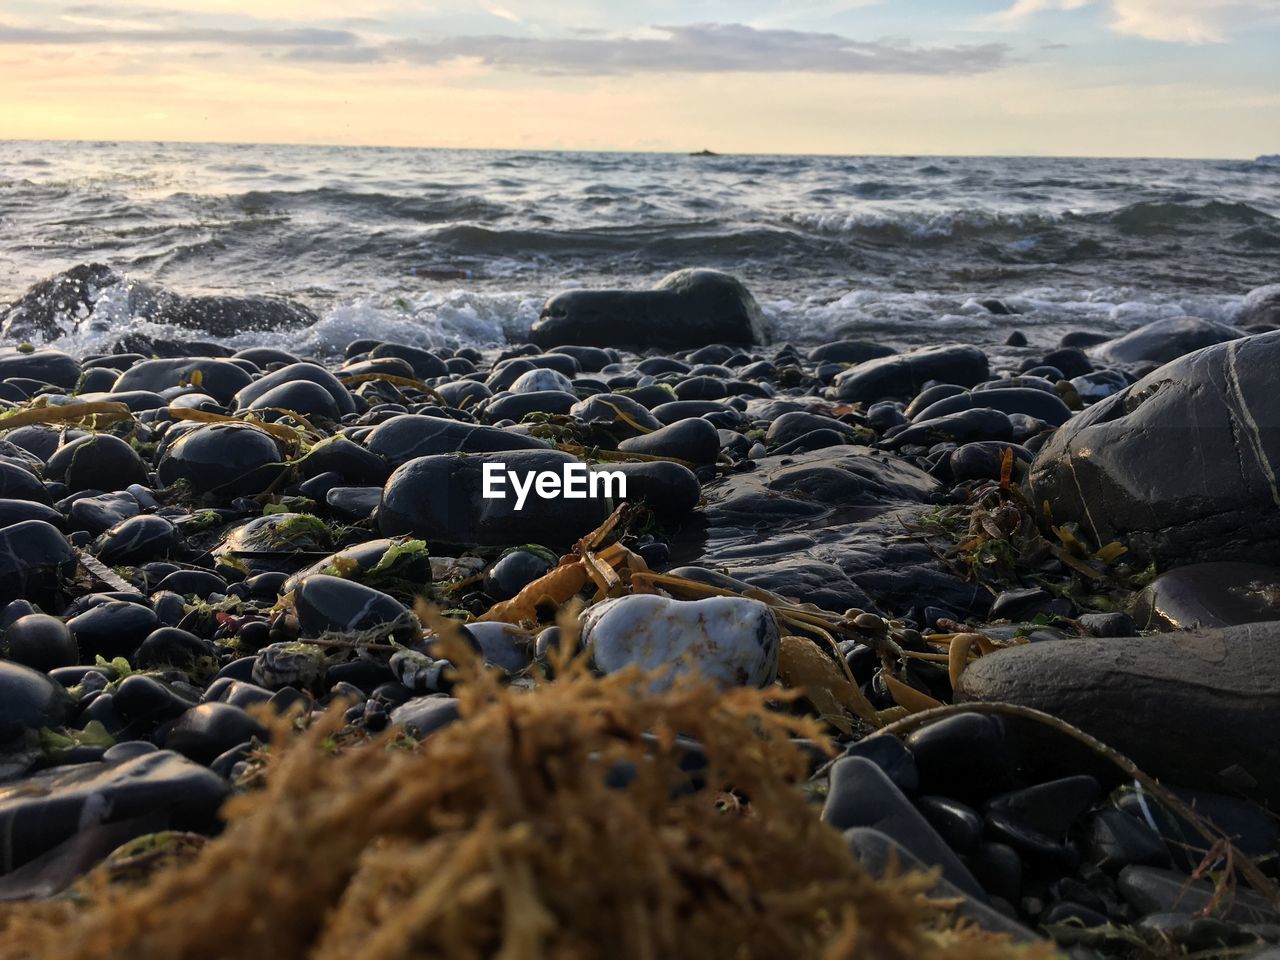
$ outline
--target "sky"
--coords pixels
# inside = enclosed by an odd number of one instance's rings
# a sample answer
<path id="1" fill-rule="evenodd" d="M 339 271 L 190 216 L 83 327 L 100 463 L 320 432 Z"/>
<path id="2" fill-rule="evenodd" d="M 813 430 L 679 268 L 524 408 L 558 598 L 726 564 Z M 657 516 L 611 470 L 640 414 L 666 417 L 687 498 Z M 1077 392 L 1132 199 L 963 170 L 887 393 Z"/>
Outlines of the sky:
<path id="1" fill-rule="evenodd" d="M 255 0 L 128 0 L 65 4 L 52 0 L 0 0 L 0 138 L 268 142 L 577 150 L 698 150 L 769 153 L 1248 157 L 1280 151 L 1280 0 L 648 0 Z"/>

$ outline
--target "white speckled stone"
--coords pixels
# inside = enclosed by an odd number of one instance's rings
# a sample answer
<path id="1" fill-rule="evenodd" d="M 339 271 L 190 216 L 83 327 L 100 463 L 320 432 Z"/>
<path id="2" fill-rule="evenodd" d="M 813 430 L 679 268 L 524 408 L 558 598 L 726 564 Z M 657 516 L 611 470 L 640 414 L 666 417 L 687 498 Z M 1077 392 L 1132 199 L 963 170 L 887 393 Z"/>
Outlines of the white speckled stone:
<path id="1" fill-rule="evenodd" d="M 696 672 L 724 689 L 733 686 L 764 686 L 776 678 L 779 644 L 778 626 L 769 608 L 759 601 L 733 597 L 716 597 L 695 601 L 679 601 L 655 595 L 635 595 L 602 602 L 583 613 L 583 644 L 591 648 L 596 666 L 607 674 L 633 665 L 648 670 L 668 669 L 652 684 L 655 691 L 669 688 L 677 676 Z"/>

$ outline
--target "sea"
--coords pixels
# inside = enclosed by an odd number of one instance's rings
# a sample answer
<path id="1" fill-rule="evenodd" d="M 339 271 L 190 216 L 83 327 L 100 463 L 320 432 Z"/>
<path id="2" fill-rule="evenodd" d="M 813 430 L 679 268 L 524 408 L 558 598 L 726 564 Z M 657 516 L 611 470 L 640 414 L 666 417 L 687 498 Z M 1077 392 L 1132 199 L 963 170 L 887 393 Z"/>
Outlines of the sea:
<path id="1" fill-rule="evenodd" d="M 272 345 L 315 356 L 331 355 L 359 336 L 433 346 L 521 343 L 547 296 L 572 288 L 645 288 L 676 268 L 711 267 L 741 277 L 760 302 L 776 342 L 811 343 L 853 336 L 906 346 L 943 340 L 998 344 L 1014 328 L 1048 347 L 1066 330 L 1084 329 L 1117 334 L 1160 317 L 1192 315 L 1230 323 L 1249 289 L 1280 280 L 1280 161 L 1236 160 L 716 155 L 499 151 L 193 143 L 0 141 L 0 304 L 11 302 L 33 283 L 79 263 L 106 262 L 127 277 L 186 293 L 274 294 L 299 300 L 320 316 L 312 327 L 291 331 L 247 331 L 230 339 L 231 346 Z M 105 351 L 122 333 L 175 334 L 118 311 L 59 336 L 59 346 L 79 354 Z"/>

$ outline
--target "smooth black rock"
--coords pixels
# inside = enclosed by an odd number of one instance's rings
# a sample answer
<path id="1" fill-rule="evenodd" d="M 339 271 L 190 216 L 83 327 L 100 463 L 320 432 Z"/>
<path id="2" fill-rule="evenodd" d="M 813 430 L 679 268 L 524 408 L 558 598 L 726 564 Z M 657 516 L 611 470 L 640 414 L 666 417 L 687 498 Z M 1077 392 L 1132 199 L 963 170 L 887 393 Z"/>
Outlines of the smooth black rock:
<path id="1" fill-rule="evenodd" d="M 852 743 L 846 748 L 845 755 L 860 757 L 876 764 L 902 792 L 908 795 L 915 795 L 919 785 L 919 777 L 914 758 L 912 754 L 896 736 L 871 736 Z"/>
<path id="2" fill-rule="evenodd" d="M 66 514 L 74 527 L 96 536 L 140 513 L 141 508 L 137 500 L 128 492 L 121 491 L 95 496 L 77 498 Z"/>
<path id="3" fill-rule="evenodd" d="M 862 757 L 842 757 L 832 766 L 829 789 L 822 813 L 822 820 L 841 832 L 856 827 L 868 827 L 881 831 L 925 863 L 942 868 L 942 877 L 982 903 L 986 893 L 943 840 L 879 766 Z"/>
<path id="4" fill-rule="evenodd" d="M 472 424 L 437 417 L 402 415 L 394 417 L 375 428 L 366 441 L 366 448 L 396 468 L 416 458 L 451 453 L 487 453 L 503 451 L 536 450 L 544 451 L 549 449 L 548 445 L 530 436 L 494 427 Z"/>
<path id="5" fill-rule="evenodd" d="M 156 586 L 156 591 L 171 591 L 185 597 L 192 595 L 204 600 L 214 593 L 226 594 L 228 587 L 226 580 L 210 571 L 202 570 L 178 570 L 165 576 Z"/>
<path id="6" fill-rule="evenodd" d="M 951 848 L 960 854 L 967 854 L 976 850 L 981 840 L 983 831 L 983 819 L 974 809 L 951 798 L 934 796 L 922 796 L 915 800 L 916 807 L 925 818 Z"/>
<path id="7" fill-rule="evenodd" d="M 28 862 L 79 832 L 101 823 L 132 822 L 136 835 L 167 829 L 210 832 L 215 826 L 215 815 L 230 790 L 225 780 L 170 751 L 154 751 L 120 762 L 98 762 L 60 766 L 11 784 L 0 785 L 0 861 L 7 871 Z"/>
<path id="8" fill-rule="evenodd" d="M 361 445 L 341 436 L 333 436 L 314 445 L 297 467 L 301 475 L 308 478 L 327 473 L 336 473 L 346 481 L 345 485 L 382 485 L 392 469 L 385 460 Z"/>
<path id="9" fill-rule="evenodd" d="M 1211 787 L 1229 785 L 1264 800 L 1280 800 L 1280 727 L 1273 720 L 1280 715 L 1280 622 L 1213 630 L 1118 639 L 1088 639 L 1021 645 L 982 658 L 965 669 L 956 692 L 957 701 L 987 701 L 1011 703 L 1045 711 L 1089 733 L 1133 759 L 1144 771 L 1174 783 Z"/>
<path id="10" fill-rule="evenodd" d="M 853 427 L 833 418 L 801 411 L 794 411 L 783 414 L 772 422 L 765 436 L 765 442 L 771 445 L 781 445 L 797 439 L 816 430 L 833 430 L 844 434 L 851 440 L 857 435 Z"/>
<path id="11" fill-rule="evenodd" d="M 1056 598 L 1043 588 L 1023 588 L 1003 591 L 996 597 L 989 614 L 992 620 L 1028 621 L 1040 616 L 1054 616 L 1071 617 L 1075 611 L 1074 606 L 1070 601 L 1063 598 Z"/>
<path id="12" fill-rule="evenodd" d="M 99 433 L 73 440 L 59 448 L 48 461 L 45 474 L 47 478 L 62 481 L 73 492 L 89 489 L 120 492 L 132 484 L 146 484 L 148 477 L 147 468 L 139 455 L 127 442 L 113 435 Z"/>
<path id="13" fill-rule="evenodd" d="M 719 456 L 719 438 L 713 425 L 700 417 L 680 421 L 649 433 L 622 441 L 617 448 L 621 451 L 656 456 L 671 457 L 698 465 L 714 464 Z"/>
<path id="14" fill-rule="evenodd" d="M 508 551 L 485 572 L 484 589 L 486 595 L 496 601 L 506 600 L 516 595 L 523 587 L 547 573 L 557 564 L 558 558 L 548 551 L 518 548 Z"/>
<path id="15" fill-rule="evenodd" d="M 181 551 L 182 537 L 177 527 L 166 518 L 154 515 L 139 515 L 124 521 L 104 533 L 95 544 L 94 550 L 100 560 L 109 565 L 125 564 L 138 565 L 172 556 Z"/>
<path id="16" fill-rule="evenodd" d="M 384 342 L 373 347 L 368 354 L 370 359 L 395 358 L 406 361 L 412 369 L 412 375 L 420 380 L 444 376 L 447 372 L 445 362 L 427 350 L 410 345 Z"/>
<path id="17" fill-rule="evenodd" d="M 1060 843 L 1073 823 L 1094 805 L 1102 792 L 1097 780 L 1087 775 L 1077 775 L 1031 786 L 992 798 L 986 805 L 987 824 L 998 838 L 1017 847 L 1017 842 L 1012 838 L 1015 828 L 1035 831 L 1054 843 Z"/>
<path id="18" fill-rule="evenodd" d="M 474 622 L 464 627 L 480 651 L 486 663 L 500 668 L 508 673 L 516 673 L 526 668 L 532 662 L 533 652 L 532 637 L 512 625 L 499 622 Z"/>
<path id="19" fill-rule="evenodd" d="M 626 345 L 641 347 L 695 347 L 710 343 L 751 344 L 768 342 L 765 322 L 758 305 L 744 285 L 732 276 L 710 270 L 681 270 L 664 277 L 651 291 L 573 290 L 550 298 L 530 330 L 531 341 L 545 348 L 571 343 L 603 347 Z"/>
<path id="20" fill-rule="evenodd" d="M 1127 637 L 1135 635 L 1138 631 L 1134 620 L 1129 614 L 1118 612 L 1109 613 L 1092 613 L 1082 614 L 1077 618 L 1077 622 L 1084 630 L 1086 635 L 1094 637 Z"/>
<path id="21" fill-rule="evenodd" d="M 63 578 L 70 575 L 76 563 L 74 551 L 65 536 L 50 524 L 40 520 L 26 520 L 0 529 L 0 604 L 23 597 L 43 607 L 50 608 L 57 597 Z"/>
<path id="22" fill-rule="evenodd" d="M 50 501 L 49 492 L 39 478 L 29 469 L 7 460 L 0 460 L 0 497 L 15 500 L 24 500 L 47 505 Z"/>
<path id="23" fill-rule="evenodd" d="M 494 421 L 511 420 L 518 423 L 531 413 L 537 413 L 561 415 L 566 414 L 579 402 L 578 396 L 566 391 L 553 389 L 500 395 L 484 405 L 484 418 Z"/>
<path id="24" fill-rule="evenodd" d="M 189 709 L 164 732 L 162 746 L 202 764 L 209 764 L 225 751 L 243 742 L 255 738 L 264 742 L 267 738 L 266 728 L 242 709 L 228 703 L 201 703 Z"/>
<path id="25" fill-rule="evenodd" d="M 660 518 L 676 518 L 686 515 L 699 504 L 702 489 L 697 477 L 691 470 L 680 464 L 663 461 L 634 463 L 610 463 L 601 465 L 595 469 L 622 473 L 626 478 L 626 497 L 627 501 L 644 503 Z"/>
<path id="26" fill-rule="evenodd" d="M 74 637 L 64 622 L 55 617 L 39 613 L 32 613 L 18 619 L 7 627 L 4 633 L 4 644 L 5 656 L 10 660 L 43 672 L 62 667 L 75 665 L 78 661 L 78 647 Z"/>
<path id="27" fill-rule="evenodd" d="M 137 363 L 122 373 L 109 392 L 116 395 L 140 390 L 157 393 L 184 383 L 191 384 L 199 380 L 199 389 L 224 404 L 229 403 L 236 393 L 250 383 L 252 378 L 242 367 L 228 360 L 212 358 L 173 358 L 148 360 Z"/>
<path id="28" fill-rule="evenodd" d="M 156 615 L 150 608 L 135 603 L 113 600 L 95 606 L 71 618 L 67 624 L 83 654 L 90 657 L 101 655 L 109 659 L 118 656 L 130 656 L 157 625 Z"/>
<path id="29" fill-rule="evenodd" d="M 963 799 L 979 799 L 1005 788 L 1013 779 L 1014 754 L 1006 736 L 1004 725 L 998 718 L 976 714 L 961 714 L 938 721 L 912 733 L 906 740 L 906 745 L 913 755 L 919 773 L 921 792 Z"/>
<path id="30" fill-rule="evenodd" d="M 1019 413 L 1031 416 L 1054 426 L 1062 425 L 1072 416 L 1072 412 L 1055 393 L 1026 387 L 1002 387 L 992 389 L 980 390 L 954 395 L 937 401 L 918 411 L 912 418 L 917 422 L 980 407 L 996 409 L 1007 414 Z"/>
<path id="31" fill-rule="evenodd" d="M 315 363 L 304 362 L 291 365 L 269 373 L 238 390 L 233 400 L 237 410 L 249 409 L 252 404 L 273 389 L 282 385 L 305 380 L 317 384 L 325 389 L 333 399 L 339 414 L 344 415 L 355 412 L 355 405 L 350 393 L 335 375 Z"/>
<path id="32" fill-rule="evenodd" d="M 8 499 L 0 498 L 0 528 L 31 520 L 41 521 L 61 529 L 66 525 L 66 518 L 56 509 L 46 504 L 24 499 Z"/>
<path id="33" fill-rule="evenodd" d="M 390 719 L 393 725 L 402 727 L 414 736 L 421 739 L 454 722 L 459 718 L 458 702 L 455 698 L 432 695 L 411 699 L 397 707 L 391 712 Z"/>
<path id="34" fill-rule="evenodd" d="M 1238 314 L 1234 319 L 1237 327 L 1270 324 L 1280 324 L 1280 284 L 1271 284 L 1251 290 L 1245 297 Z"/>
<path id="35" fill-rule="evenodd" d="M 521 483 L 541 470 L 561 474 L 566 465 L 580 462 L 559 451 L 514 450 L 503 453 L 472 454 L 467 456 L 429 456 L 410 461 L 397 469 L 387 481 L 378 511 L 379 530 L 386 536 L 412 534 L 434 544 L 457 546 L 502 546 L 521 543 L 539 543 L 557 548 L 568 546 L 603 522 L 610 510 L 605 498 L 572 499 L 560 496 L 541 496 L 531 487 L 521 510 L 516 509 L 517 497 L 511 482 L 502 483 L 503 498 L 483 496 L 483 465 L 492 462 L 520 475 Z"/>
<path id="36" fill-rule="evenodd" d="M 904 872 L 928 872 L 936 865 L 918 856 L 905 844 L 883 831 L 866 827 L 854 827 L 843 832 L 843 837 L 851 852 L 867 872 L 877 879 L 900 876 Z M 958 920 L 990 933 L 1005 935 L 1017 943 L 1032 943 L 1041 940 L 1034 933 L 985 903 L 985 897 L 978 898 L 947 879 L 944 874 L 926 894 L 929 898 L 956 902 L 954 914 Z"/>
<path id="37" fill-rule="evenodd" d="M 1134 366 L 1142 364 L 1164 364 L 1202 348 L 1237 339 L 1245 334 L 1239 329 L 1211 321 L 1193 317 L 1181 317 L 1156 320 L 1097 347 L 1092 351 L 1096 357 L 1108 363 Z"/>
<path id="38" fill-rule="evenodd" d="M 939 442 L 953 442 L 962 444 L 979 441 L 998 441 L 1011 442 L 1013 437 L 1013 427 L 1008 415 L 992 408 L 979 407 L 926 420 L 916 421 L 882 443 L 889 449 L 899 449 L 909 445 L 930 447 Z"/>
<path id="39" fill-rule="evenodd" d="M 664 425 L 650 410 L 631 397 L 619 394 L 603 394 L 590 397 L 578 403 L 569 412 L 577 419 L 587 423 L 607 423 L 614 435 L 623 439 L 638 436 L 647 431 L 656 431 Z"/>
<path id="40" fill-rule="evenodd" d="M 401 603 L 385 593 L 347 579 L 316 573 L 302 578 L 293 589 L 294 605 L 302 637 L 316 638 L 329 634 L 353 634 L 377 630 L 404 642 L 414 640 L 421 632 L 416 619 Z"/>
<path id="41" fill-rule="evenodd" d="M 1171 865 L 1169 851 L 1159 834 L 1138 818 L 1115 808 L 1104 808 L 1090 815 L 1085 826 L 1086 847 L 1090 861 L 1106 871 L 1114 873 L 1127 866 L 1148 866 L 1166 868 Z"/>
<path id="42" fill-rule="evenodd" d="M 1272 465 L 1280 460 L 1280 406 L 1276 405 L 1273 372 L 1280 359 L 1280 333 L 1255 336 L 1209 347 L 1166 365 L 1120 393 L 1099 402 L 1068 422 L 1040 449 L 1030 473 L 1035 503 L 1047 500 L 1055 522 L 1078 522 L 1088 539 L 1100 545 L 1120 539 L 1141 559 L 1157 559 L 1162 569 L 1203 561 L 1236 560 L 1280 564 L 1280 496 Z"/>
<path id="43" fill-rule="evenodd" d="M 977 850 L 965 857 L 963 861 L 985 890 L 1009 903 L 1017 903 L 1021 895 L 1024 871 L 1022 859 L 1014 849 L 1006 844 L 997 842 L 985 842 Z"/>
<path id="44" fill-rule="evenodd" d="M 39 282 L 31 287 L 4 312 L 0 312 L 2 335 L 9 339 L 30 338 L 54 339 L 91 313 L 101 291 L 120 282 L 122 278 L 104 263 L 90 263 L 77 265 Z"/>
<path id="45" fill-rule="evenodd" d="M 296 380 L 282 383 L 259 395 L 243 409 L 259 411 L 281 410 L 299 414 L 309 419 L 337 420 L 342 414 L 332 393 L 322 385 L 310 380 Z"/>
<path id="46" fill-rule="evenodd" d="M 808 359 L 814 362 L 832 362 L 846 364 L 855 364 L 883 357 L 895 355 L 894 349 L 888 346 L 864 340 L 840 340 L 826 343 L 811 350 L 808 354 Z"/>
<path id="47" fill-rule="evenodd" d="M 1142 630 L 1177 630 L 1226 627 L 1240 624 L 1280 620 L 1280 567 L 1230 561 L 1195 564 L 1170 570 L 1159 575 L 1134 598 L 1133 617 Z"/>
<path id="48" fill-rule="evenodd" d="M 165 451 L 157 466 L 157 474 L 162 484 L 169 486 L 179 481 L 186 481 L 197 494 L 214 493 L 228 497 L 261 493 L 276 479 L 281 469 L 282 454 L 275 440 L 265 431 L 247 424 L 224 424 L 202 425 L 183 435 Z"/>
<path id="49" fill-rule="evenodd" d="M 190 673 L 196 669 L 203 661 L 209 673 L 216 667 L 216 648 L 211 642 L 200 638 L 188 631 L 168 626 L 159 628 L 148 634 L 134 652 L 131 659 L 137 669 L 152 669 L 170 667 Z"/>
<path id="50" fill-rule="evenodd" d="M 955 484 L 973 480 L 999 480 L 1001 475 L 1005 450 L 1013 450 L 1015 465 L 1013 479 L 1017 480 L 1020 470 L 1017 464 L 1030 465 L 1034 456 L 1024 447 L 1013 443 L 998 441 L 976 441 L 964 444 L 949 454 L 949 464 L 952 478 Z"/>
<path id="51" fill-rule="evenodd" d="M 1139 914 L 1168 913 L 1195 915 L 1201 913 L 1216 900 L 1213 886 L 1206 880 L 1194 880 L 1189 876 L 1180 872 L 1144 866 L 1130 866 L 1121 870 L 1117 884 L 1120 893 Z M 1280 921 L 1280 915 L 1263 897 L 1249 890 L 1237 889 L 1234 895 L 1223 904 L 1223 918 L 1237 922 L 1256 923 L 1275 923 Z"/>
<path id="52" fill-rule="evenodd" d="M 0 661 L 0 744 L 8 744 L 25 737 L 33 737 L 40 729 L 61 727 L 72 718 L 76 705 L 62 685 L 36 669 L 17 663 Z"/>
<path id="53" fill-rule="evenodd" d="M 973 386 L 989 377 L 988 357 L 980 350 L 970 346 L 925 347 L 909 353 L 891 355 L 861 363 L 835 378 L 831 390 L 833 399 L 849 402 L 870 402 L 886 399 L 908 399 L 915 396 L 928 381 L 933 380 L 965 386 Z"/>

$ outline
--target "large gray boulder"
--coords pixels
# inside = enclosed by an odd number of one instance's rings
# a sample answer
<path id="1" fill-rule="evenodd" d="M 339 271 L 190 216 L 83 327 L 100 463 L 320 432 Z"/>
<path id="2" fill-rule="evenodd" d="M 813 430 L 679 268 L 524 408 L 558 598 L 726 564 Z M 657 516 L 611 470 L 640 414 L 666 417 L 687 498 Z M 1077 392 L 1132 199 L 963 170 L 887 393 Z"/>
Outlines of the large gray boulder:
<path id="1" fill-rule="evenodd" d="M 1047 500 L 1055 521 L 1077 521 L 1097 545 L 1120 539 L 1140 558 L 1157 560 L 1163 568 L 1211 560 L 1280 561 L 1280 410 L 1274 385 L 1280 357 L 1280 333 L 1270 333 L 1215 345 L 1176 360 L 1071 419 L 1039 451 L 1029 476 L 1036 504 Z"/>
<path id="2" fill-rule="evenodd" d="M 1214 630 L 1135 637 L 1064 640 L 1013 647 L 979 659 L 963 672 L 956 693 L 957 702 L 1003 702 L 1042 710 L 1083 730 L 1132 758 L 1145 772 L 1176 784 L 1235 790 L 1243 786 L 1260 801 L 1280 801 L 1280 622 L 1266 622 Z"/>
<path id="3" fill-rule="evenodd" d="M 731 276 L 714 270 L 686 269 L 667 275 L 652 290 L 572 290 L 549 298 L 530 332 L 530 340 L 543 348 L 568 344 L 603 347 L 621 346 L 674 348 L 699 347 L 713 343 L 736 344 L 760 344 L 768 341 L 764 318 L 755 299 L 742 282 Z"/>

